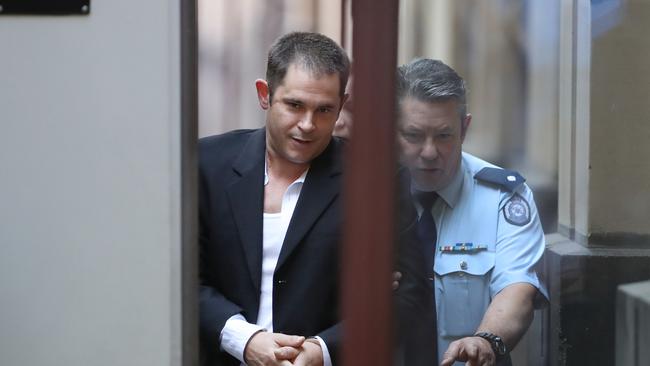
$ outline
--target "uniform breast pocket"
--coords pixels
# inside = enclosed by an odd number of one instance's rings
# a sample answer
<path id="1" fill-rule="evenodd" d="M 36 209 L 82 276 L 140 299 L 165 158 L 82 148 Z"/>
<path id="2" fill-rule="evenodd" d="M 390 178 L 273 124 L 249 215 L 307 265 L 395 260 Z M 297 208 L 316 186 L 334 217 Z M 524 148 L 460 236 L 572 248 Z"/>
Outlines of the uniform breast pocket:
<path id="1" fill-rule="evenodd" d="M 489 287 L 491 272 L 495 264 L 495 253 L 485 251 L 471 254 L 458 254 L 444 253 L 436 259 L 435 269 L 436 275 L 436 300 L 438 316 L 438 328 L 441 336 L 457 338 L 474 334 L 483 317 L 489 303 L 490 297 Z"/>

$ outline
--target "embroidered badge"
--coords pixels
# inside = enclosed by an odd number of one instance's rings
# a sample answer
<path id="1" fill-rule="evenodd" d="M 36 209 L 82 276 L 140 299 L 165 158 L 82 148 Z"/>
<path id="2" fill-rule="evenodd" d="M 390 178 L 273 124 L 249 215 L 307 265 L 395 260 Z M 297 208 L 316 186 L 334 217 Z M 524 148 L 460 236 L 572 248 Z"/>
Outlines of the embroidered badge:
<path id="1" fill-rule="evenodd" d="M 518 194 L 514 194 L 508 201 L 505 205 L 503 209 L 505 218 L 507 222 L 514 225 L 521 226 L 525 225 L 530 222 L 530 207 L 527 201 L 522 197 Z"/>

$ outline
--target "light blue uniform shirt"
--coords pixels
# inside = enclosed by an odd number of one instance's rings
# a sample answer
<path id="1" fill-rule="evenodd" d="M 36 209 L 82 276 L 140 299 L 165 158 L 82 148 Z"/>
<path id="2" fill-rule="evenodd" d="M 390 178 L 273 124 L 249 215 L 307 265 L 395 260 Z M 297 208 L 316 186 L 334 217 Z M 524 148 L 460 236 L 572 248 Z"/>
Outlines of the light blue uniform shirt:
<path id="1" fill-rule="evenodd" d="M 492 298 L 508 285 L 523 282 L 532 284 L 547 299 L 547 291 L 537 274 L 541 268 L 541 258 L 545 248 L 544 236 L 531 190 L 518 174 L 508 175 L 507 171 L 492 170 L 497 176 L 502 175 L 506 185 L 485 181 L 474 176 L 484 168 L 498 168 L 467 153 L 463 153 L 460 168 L 450 185 L 438 192 L 439 197 L 432 209 L 438 232 L 434 267 L 437 317 L 438 321 L 438 343 L 439 361 L 453 340 L 474 335 Z M 459 243 L 465 243 L 465 250 L 461 250 Z"/>

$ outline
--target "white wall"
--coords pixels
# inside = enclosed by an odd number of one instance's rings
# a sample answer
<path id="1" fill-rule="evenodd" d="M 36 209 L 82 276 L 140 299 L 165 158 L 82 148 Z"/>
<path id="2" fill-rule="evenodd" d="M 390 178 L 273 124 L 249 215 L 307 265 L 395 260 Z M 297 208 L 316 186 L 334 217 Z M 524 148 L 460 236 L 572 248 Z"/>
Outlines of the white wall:
<path id="1" fill-rule="evenodd" d="M 0 364 L 4 366 L 43 365 L 180 365 L 180 93 L 179 0 L 93 1 L 89 16 L 0 16 L 0 250 Z"/>

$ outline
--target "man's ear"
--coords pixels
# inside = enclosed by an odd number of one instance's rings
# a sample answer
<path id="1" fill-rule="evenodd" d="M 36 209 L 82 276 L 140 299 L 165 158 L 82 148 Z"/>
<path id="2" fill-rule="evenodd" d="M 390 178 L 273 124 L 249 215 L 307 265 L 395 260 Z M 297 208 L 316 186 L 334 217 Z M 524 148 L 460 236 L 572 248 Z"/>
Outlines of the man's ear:
<path id="1" fill-rule="evenodd" d="M 461 140 L 463 143 L 468 129 L 471 123 L 472 117 L 472 115 L 468 113 L 461 121 Z"/>
<path id="2" fill-rule="evenodd" d="M 262 109 L 267 110 L 270 106 L 270 88 L 266 80 L 262 79 L 257 79 L 255 82 L 256 92 L 257 90 L 258 101 Z"/>

